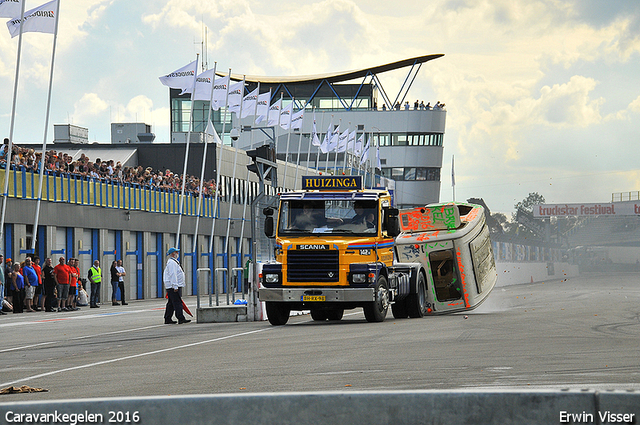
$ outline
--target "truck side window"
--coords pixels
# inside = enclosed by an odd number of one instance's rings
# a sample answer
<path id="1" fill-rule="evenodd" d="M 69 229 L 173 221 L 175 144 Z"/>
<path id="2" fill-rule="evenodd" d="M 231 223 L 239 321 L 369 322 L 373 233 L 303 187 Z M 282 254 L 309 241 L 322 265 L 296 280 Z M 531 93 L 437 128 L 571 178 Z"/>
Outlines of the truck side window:
<path id="1" fill-rule="evenodd" d="M 462 296 L 460 283 L 454 260 L 454 255 L 452 250 L 444 250 L 442 251 L 434 251 L 429 254 L 429 260 L 434 281 L 434 285 L 437 297 L 439 301 L 452 300 L 460 299 Z"/>

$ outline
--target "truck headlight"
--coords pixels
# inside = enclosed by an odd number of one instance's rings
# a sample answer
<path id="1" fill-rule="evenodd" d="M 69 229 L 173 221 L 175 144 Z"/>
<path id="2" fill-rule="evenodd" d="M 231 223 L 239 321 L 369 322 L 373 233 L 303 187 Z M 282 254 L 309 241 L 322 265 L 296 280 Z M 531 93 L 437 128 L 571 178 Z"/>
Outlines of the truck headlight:
<path id="1" fill-rule="evenodd" d="M 279 278 L 278 274 L 270 273 L 266 274 L 265 275 L 265 282 L 268 283 L 278 283 L 279 279 Z"/>
<path id="2" fill-rule="evenodd" d="M 357 273 L 352 275 L 352 282 L 355 284 L 361 284 L 366 282 L 366 274 L 364 273 Z"/>

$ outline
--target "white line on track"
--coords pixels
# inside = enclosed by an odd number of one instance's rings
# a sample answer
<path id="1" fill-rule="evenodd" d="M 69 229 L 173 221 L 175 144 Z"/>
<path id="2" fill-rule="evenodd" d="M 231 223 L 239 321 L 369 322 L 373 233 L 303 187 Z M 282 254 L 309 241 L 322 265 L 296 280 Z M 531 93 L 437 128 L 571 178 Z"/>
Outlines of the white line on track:
<path id="1" fill-rule="evenodd" d="M 38 318 L 37 320 L 21 321 L 0 324 L 0 328 L 47 323 L 52 323 L 69 320 L 74 320 L 96 318 L 101 318 L 126 314 L 133 314 L 153 311 L 164 310 L 164 307 L 159 307 L 157 308 L 153 308 L 129 311 L 109 312 L 80 315 L 66 316 L 57 316 L 51 315 L 44 318 Z"/>
<path id="2" fill-rule="evenodd" d="M 11 348 L 5 349 L 0 350 L 0 353 L 18 350 L 36 347 L 40 346 L 54 344 L 58 342 L 56 341 L 50 341 L 52 342 L 47 342 L 35 344 L 24 346 Z"/>
<path id="3" fill-rule="evenodd" d="M 18 383 L 53 375 L 76 370 L 113 363 L 121 361 L 133 359 L 172 351 L 225 340 L 240 337 L 278 328 L 278 327 L 270 327 L 216 338 L 208 340 L 191 343 L 173 347 L 141 353 L 88 364 L 81 365 L 73 367 L 56 370 L 40 374 L 22 378 L 0 384 L 0 388 Z"/>
<path id="4" fill-rule="evenodd" d="M 64 340 L 51 341 L 35 344 L 23 346 L 4 349 L 0 350 L 0 353 L 19 350 L 42 346 L 46 345 L 57 344 L 61 344 L 68 341 L 79 340 L 97 337 L 107 335 L 111 335 L 115 334 L 133 332 L 158 327 L 165 326 L 163 325 L 152 325 L 143 327 L 129 329 L 114 331 L 82 336 L 71 338 Z"/>

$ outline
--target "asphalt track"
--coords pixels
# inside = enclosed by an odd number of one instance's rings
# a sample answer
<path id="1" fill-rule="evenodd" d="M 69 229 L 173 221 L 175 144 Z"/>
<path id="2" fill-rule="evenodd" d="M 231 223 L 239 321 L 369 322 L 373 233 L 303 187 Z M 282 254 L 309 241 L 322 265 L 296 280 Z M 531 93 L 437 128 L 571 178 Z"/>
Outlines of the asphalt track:
<path id="1" fill-rule="evenodd" d="M 309 315 L 293 316 L 285 327 L 272 327 L 269 322 L 163 325 L 164 300 L 131 301 L 128 306 L 113 306 L 62 313 L 25 313 L 0 316 L 0 388 L 25 385 L 43 388 L 48 392 L 0 395 L 0 403 L 8 402 L 130 396 L 263 392 L 438 389 L 543 389 L 640 390 L 640 359 L 638 352 L 640 333 L 640 274 L 598 274 L 569 279 L 496 288 L 486 302 L 476 310 L 465 314 L 396 320 L 389 314 L 383 323 L 366 323 L 361 310 L 347 311 L 341 322 L 313 322 Z M 196 298 L 185 299 L 194 311 Z"/>

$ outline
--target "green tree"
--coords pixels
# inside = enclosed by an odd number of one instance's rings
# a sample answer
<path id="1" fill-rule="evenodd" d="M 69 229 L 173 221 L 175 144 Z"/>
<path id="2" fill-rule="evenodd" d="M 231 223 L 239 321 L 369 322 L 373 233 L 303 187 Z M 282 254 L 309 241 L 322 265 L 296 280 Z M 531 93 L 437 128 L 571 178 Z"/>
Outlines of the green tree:
<path id="1" fill-rule="evenodd" d="M 525 199 L 519 202 L 514 205 L 514 210 L 517 212 L 519 208 L 529 212 L 533 212 L 533 206 L 543 204 L 545 203 L 545 197 L 536 192 L 532 192 Z"/>

